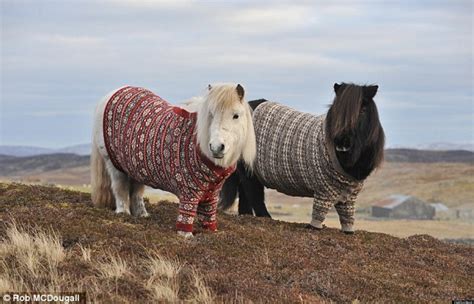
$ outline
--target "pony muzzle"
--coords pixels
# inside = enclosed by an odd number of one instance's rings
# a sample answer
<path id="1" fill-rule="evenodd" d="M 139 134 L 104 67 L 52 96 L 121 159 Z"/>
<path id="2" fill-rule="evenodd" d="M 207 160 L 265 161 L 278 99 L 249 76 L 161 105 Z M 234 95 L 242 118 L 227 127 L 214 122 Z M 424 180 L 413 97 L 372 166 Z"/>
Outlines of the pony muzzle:
<path id="1" fill-rule="evenodd" d="M 209 145 L 210 152 L 211 152 L 213 157 L 217 159 L 220 159 L 224 158 L 225 145 L 221 143 L 216 145 L 210 144 Z"/>

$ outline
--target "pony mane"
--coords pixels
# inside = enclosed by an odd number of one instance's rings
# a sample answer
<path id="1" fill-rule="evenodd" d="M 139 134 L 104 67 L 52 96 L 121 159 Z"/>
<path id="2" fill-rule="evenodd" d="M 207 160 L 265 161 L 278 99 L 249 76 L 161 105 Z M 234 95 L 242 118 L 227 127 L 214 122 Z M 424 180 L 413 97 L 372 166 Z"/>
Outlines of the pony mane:
<path id="1" fill-rule="evenodd" d="M 188 99 L 181 102 L 180 107 L 181 107 L 187 111 L 190 112 L 196 112 L 200 109 L 199 108 L 204 100 L 203 96 L 195 96 L 197 97 L 192 97 Z"/>

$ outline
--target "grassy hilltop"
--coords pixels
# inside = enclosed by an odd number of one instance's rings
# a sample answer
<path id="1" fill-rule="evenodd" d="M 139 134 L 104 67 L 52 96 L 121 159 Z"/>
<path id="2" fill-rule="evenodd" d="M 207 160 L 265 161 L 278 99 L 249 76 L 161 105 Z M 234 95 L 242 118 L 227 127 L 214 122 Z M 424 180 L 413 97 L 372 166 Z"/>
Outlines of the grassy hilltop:
<path id="1" fill-rule="evenodd" d="M 134 301 L 167 301 L 190 300 L 203 303 L 218 302 L 332 302 L 374 301 L 379 302 L 415 302 L 448 301 L 455 298 L 472 298 L 474 294 L 471 280 L 474 269 L 472 247 L 446 243 L 425 235 L 399 238 L 380 233 L 359 231 L 354 235 L 346 235 L 333 228 L 316 231 L 308 230 L 304 224 L 288 223 L 267 219 L 219 214 L 219 232 L 212 234 L 199 232 L 192 240 L 185 240 L 177 236 L 174 230 L 177 205 L 164 201 L 147 207 L 152 217 L 143 219 L 115 215 L 112 211 L 92 208 L 89 194 L 48 187 L 13 184 L 0 184 L 0 220 L 1 252 L 0 291 L 40 290 L 86 291 L 90 300 L 114 303 Z"/>

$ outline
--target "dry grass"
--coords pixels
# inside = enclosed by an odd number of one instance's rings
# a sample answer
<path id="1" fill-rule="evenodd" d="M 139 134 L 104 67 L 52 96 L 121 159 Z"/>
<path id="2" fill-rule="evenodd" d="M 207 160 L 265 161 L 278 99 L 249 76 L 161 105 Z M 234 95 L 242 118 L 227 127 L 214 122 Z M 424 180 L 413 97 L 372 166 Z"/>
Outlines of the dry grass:
<path id="1" fill-rule="evenodd" d="M 203 279 L 196 270 L 183 264 L 179 261 L 174 259 L 167 259 L 157 254 L 149 255 L 145 265 L 149 276 L 145 286 L 152 296 L 154 302 L 172 302 L 170 303 L 180 302 L 184 300 L 180 292 L 180 287 L 185 281 L 189 281 L 192 287 L 190 295 L 186 300 L 192 303 L 213 303 L 214 296 L 212 292 L 207 286 Z"/>
<path id="2" fill-rule="evenodd" d="M 194 288 L 190 299 L 190 302 L 195 303 L 200 303 L 204 304 L 213 303 L 214 301 L 214 297 L 211 291 L 207 286 L 203 278 L 193 269 L 192 272 L 192 276 L 193 284 Z"/>
<path id="3" fill-rule="evenodd" d="M 65 258 L 66 254 L 61 244 L 60 237 L 53 232 L 38 231 L 32 228 L 28 229 L 20 226 L 16 223 L 12 223 L 8 228 L 6 232 L 6 237 L 0 242 L 0 267 L 1 271 L 0 280 L 0 293 L 13 290 L 24 291 L 35 291 L 39 290 L 60 291 L 60 282 L 66 279 L 58 270 L 58 266 Z"/>
<path id="4" fill-rule="evenodd" d="M 443 202 L 449 207 L 454 207 L 466 204 L 474 204 L 474 165 L 465 163 L 387 163 L 368 178 L 363 189 L 358 198 L 358 205 L 361 207 L 368 206 L 373 202 L 395 193 L 412 195 L 429 202 Z"/>
<path id="5" fill-rule="evenodd" d="M 81 252 L 83 260 L 86 262 L 91 262 L 91 249 L 89 248 L 87 248 L 81 245 L 79 245 L 79 248 Z"/>
<path id="6" fill-rule="evenodd" d="M 211 303 L 213 298 L 212 292 L 206 285 L 201 276 L 191 267 L 187 267 L 177 260 L 167 259 L 154 252 L 145 258 L 137 259 L 133 265 L 116 253 L 106 252 L 96 259 L 92 255 L 92 250 L 80 244 L 75 249 L 65 250 L 62 246 L 60 237 L 56 232 L 29 228 L 13 223 L 6 228 L 6 237 L 1 240 L 0 247 L 0 294 L 13 291 L 20 292 L 39 292 L 85 291 L 89 300 L 97 301 L 110 300 L 121 302 L 130 302 L 126 295 L 122 295 L 118 280 L 122 280 L 126 284 L 132 284 L 143 289 L 143 299 L 147 296 L 146 301 L 172 303 L 186 301 L 196 303 Z M 72 271 L 63 271 L 62 266 L 69 263 L 75 264 L 77 261 L 83 269 L 88 269 L 96 275 L 91 276 Z M 183 284 L 191 287 L 189 292 L 181 293 Z M 146 274 L 141 273 L 142 269 L 146 269 Z M 114 281 L 111 289 L 110 281 Z"/>
<path id="7" fill-rule="evenodd" d="M 167 260 L 158 255 L 149 256 L 146 267 L 149 274 L 149 278 L 145 285 L 147 290 L 151 293 L 154 300 L 159 301 L 164 301 L 177 302 L 179 298 L 180 277 L 179 276 L 182 266 L 179 261 Z"/>
<path id="8" fill-rule="evenodd" d="M 129 266 L 126 261 L 119 256 L 114 254 L 108 253 L 105 261 L 100 261 L 96 262 L 96 267 L 100 276 L 107 279 L 116 279 L 121 278 L 128 274 L 130 274 L 130 270 Z"/>

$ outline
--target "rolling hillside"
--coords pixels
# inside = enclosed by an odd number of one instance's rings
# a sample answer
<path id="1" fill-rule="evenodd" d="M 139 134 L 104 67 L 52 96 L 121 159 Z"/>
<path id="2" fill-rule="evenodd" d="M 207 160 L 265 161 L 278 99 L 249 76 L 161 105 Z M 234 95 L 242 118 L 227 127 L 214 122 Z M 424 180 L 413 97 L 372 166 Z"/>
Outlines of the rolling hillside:
<path id="1" fill-rule="evenodd" d="M 385 155 L 385 161 L 390 162 L 431 163 L 439 162 L 462 163 L 469 163 L 474 164 L 474 152 L 465 150 L 449 150 L 445 151 L 429 150 L 401 149 L 387 149 Z"/>
<path id="2" fill-rule="evenodd" d="M 18 177 L 44 173 L 52 171 L 63 170 L 80 167 L 88 166 L 90 161 L 90 156 L 81 156 L 76 154 L 64 153 L 57 153 L 55 154 L 45 154 L 33 156 L 21 157 L 17 157 L 4 155 L 0 155 L 0 176 L 18 176 Z"/>
<path id="3" fill-rule="evenodd" d="M 386 153 L 386 160 L 382 167 L 369 177 L 358 199 L 358 207 L 367 207 L 373 202 L 395 193 L 413 195 L 430 202 L 442 202 L 451 207 L 463 205 L 474 205 L 474 153 L 467 151 L 431 151 L 399 149 L 388 149 Z M 76 186 L 90 184 L 89 156 L 81 156 L 73 154 L 51 154 L 26 157 L 17 157 L 0 155 L 0 180 Z M 270 192 L 271 204 L 311 204 L 311 199 L 291 198 L 281 194 Z"/>
<path id="4" fill-rule="evenodd" d="M 65 279 L 55 281 L 53 286 L 88 292 L 89 298 L 106 303 L 149 301 L 156 298 L 156 291 L 164 290 L 154 288 L 155 278 L 150 282 L 149 263 L 145 261 L 151 253 L 161 255 L 175 264 L 179 262 L 188 274 L 175 282 L 179 290 L 177 297 L 204 303 L 214 302 L 245 303 L 249 302 L 268 303 L 370 302 L 399 303 L 414 302 L 418 303 L 449 302 L 453 299 L 469 299 L 474 297 L 471 279 L 474 268 L 473 247 L 445 243 L 425 235 L 419 235 L 407 238 L 397 238 L 385 234 L 358 231 L 353 235 L 346 235 L 335 229 L 328 228 L 318 231 L 310 230 L 303 224 L 288 223 L 267 219 L 219 214 L 219 231 L 213 234 L 198 232 L 192 240 L 185 240 L 177 236 L 174 229 L 178 205 L 163 201 L 147 207 L 152 217 L 143 219 L 115 215 L 112 211 L 92 208 L 89 194 L 61 190 L 57 188 L 16 184 L 0 184 L 0 236 L 3 242 L 12 238 L 11 221 L 55 233 L 59 240 L 55 246 L 57 252 L 54 267 Z M 11 260 L 5 260 L 2 277 L 5 286 L 15 278 L 6 274 L 20 271 Z M 48 284 L 52 276 L 44 276 L 37 281 L 30 275 L 27 279 L 30 284 Z M 189 279 L 189 266 L 203 278 L 199 282 Z M 209 288 L 205 298 L 192 292 L 197 288 L 203 290 L 202 283 Z M 11 241 L 2 245 L 11 247 Z"/>

